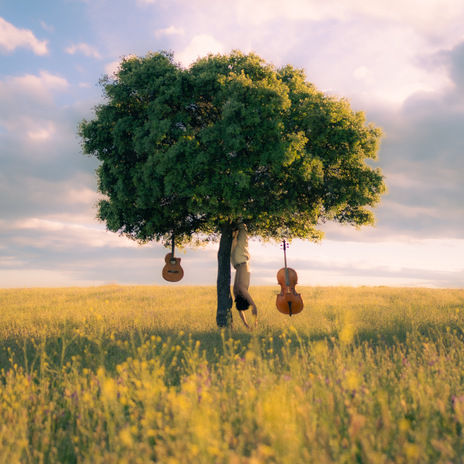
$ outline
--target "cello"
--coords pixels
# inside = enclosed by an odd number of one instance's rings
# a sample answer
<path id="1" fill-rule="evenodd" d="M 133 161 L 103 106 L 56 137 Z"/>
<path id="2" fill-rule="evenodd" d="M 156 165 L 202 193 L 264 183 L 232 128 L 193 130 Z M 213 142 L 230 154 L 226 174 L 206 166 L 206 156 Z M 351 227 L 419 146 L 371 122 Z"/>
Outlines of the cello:
<path id="1" fill-rule="evenodd" d="M 170 282 L 177 282 L 181 280 L 184 276 L 184 272 L 180 264 L 181 258 L 176 258 L 174 255 L 175 244 L 174 235 L 172 237 L 172 252 L 165 255 L 165 265 L 162 271 L 162 275 L 164 279 Z"/>
<path id="2" fill-rule="evenodd" d="M 277 274 L 277 280 L 281 287 L 281 293 L 277 295 L 276 302 L 277 308 L 281 313 L 291 315 L 296 314 L 302 311 L 304 305 L 300 294 L 296 292 L 295 288 L 298 278 L 295 270 L 287 267 L 286 250 L 288 246 L 285 240 L 283 240 L 284 260 L 284 267 L 279 270 Z"/>

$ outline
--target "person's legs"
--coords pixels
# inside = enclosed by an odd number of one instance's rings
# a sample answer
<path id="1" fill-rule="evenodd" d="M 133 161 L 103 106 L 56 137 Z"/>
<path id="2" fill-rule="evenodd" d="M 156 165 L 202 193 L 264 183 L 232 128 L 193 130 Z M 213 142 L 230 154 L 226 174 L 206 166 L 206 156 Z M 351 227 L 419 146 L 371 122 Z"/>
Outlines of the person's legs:
<path id="1" fill-rule="evenodd" d="M 250 282 L 250 278 L 251 274 L 248 262 L 236 266 L 236 271 L 233 289 L 234 296 L 235 298 L 239 295 L 245 299 L 252 307 L 252 313 L 255 318 L 255 326 L 257 326 L 257 308 L 248 290 Z M 247 327 L 250 327 L 244 318 L 243 311 L 241 311 L 241 315 L 242 319 Z"/>
<path id="2" fill-rule="evenodd" d="M 240 294 L 249 301 L 247 297 L 250 280 L 250 274 L 248 262 L 237 265 L 236 270 L 233 288 L 234 297 L 235 295 Z"/>

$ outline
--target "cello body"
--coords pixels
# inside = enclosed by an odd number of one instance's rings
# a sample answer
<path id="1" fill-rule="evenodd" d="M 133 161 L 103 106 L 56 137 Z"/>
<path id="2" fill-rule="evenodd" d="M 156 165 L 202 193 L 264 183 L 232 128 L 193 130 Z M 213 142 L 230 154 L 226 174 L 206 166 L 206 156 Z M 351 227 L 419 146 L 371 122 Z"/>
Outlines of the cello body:
<path id="1" fill-rule="evenodd" d="M 292 316 L 293 314 L 297 314 L 302 311 L 304 306 L 302 298 L 300 294 L 296 292 L 295 287 L 298 281 L 298 277 L 295 270 L 287 267 L 286 254 L 286 243 L 284 239 L 283 245 L 284 253 L 285 267 L 280 269 L 277 274 L 277 280 L 281 288 L 281 293 L 277 295 L 276 302 L 276 306 L 279 312 Z"/>

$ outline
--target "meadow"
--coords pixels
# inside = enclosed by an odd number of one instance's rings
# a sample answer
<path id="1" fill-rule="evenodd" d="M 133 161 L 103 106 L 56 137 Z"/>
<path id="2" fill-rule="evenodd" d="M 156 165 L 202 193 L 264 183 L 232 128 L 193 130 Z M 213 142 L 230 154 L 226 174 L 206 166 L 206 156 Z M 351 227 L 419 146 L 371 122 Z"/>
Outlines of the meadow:
<path id="1" fill-rule="evenodd" d="M 278 312 L 274 304 L 278 287 L 253 287 L 252 292 L 259 309 L 259 327 L 251 333 L 245 329 L 235 312 L 233 330 L 219 330 L 215 323 L 215 287 L 154 286 L 0 290 L 0 463 L 201 463 L 257 464 L 262 463 L 380 463 L 464 463 L 464 289 L 298 287 L 306 304 L 303 312 L 290 318 Z"/>

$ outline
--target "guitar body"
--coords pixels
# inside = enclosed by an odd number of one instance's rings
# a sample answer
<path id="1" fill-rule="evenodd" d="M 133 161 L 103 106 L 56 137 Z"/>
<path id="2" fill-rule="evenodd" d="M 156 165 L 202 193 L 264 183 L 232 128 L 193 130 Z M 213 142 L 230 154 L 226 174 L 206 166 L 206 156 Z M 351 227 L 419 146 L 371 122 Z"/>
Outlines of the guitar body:
<path id="1" fill-rule="evenodd" d="M 277 295 L 276 302 L 276 306 L 279 312 L 292 316 L 293 314 L 297 314 L 302 311 L 304 306 L 302 298 L 300 294 L 296 292 L 295 287 L 297 283 L 297 274 L 295 270 L 291 268 L 283 268 L 278 271 L 277 276 L 278 283 L 281 285 L 281 293 Z"/>
<path id="2" fill-rule="evenodd" d="M 162 271 L 162 275 L 165 280 L 171 282 L 177 282 L 181 280 L 184 276 L 184 272 L 180 264 L 181 260 L 180 258 L 173 257 L 173 253 L 168 253 L 165 257 L 165 265 Z"/>

